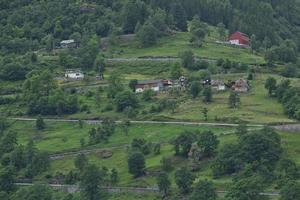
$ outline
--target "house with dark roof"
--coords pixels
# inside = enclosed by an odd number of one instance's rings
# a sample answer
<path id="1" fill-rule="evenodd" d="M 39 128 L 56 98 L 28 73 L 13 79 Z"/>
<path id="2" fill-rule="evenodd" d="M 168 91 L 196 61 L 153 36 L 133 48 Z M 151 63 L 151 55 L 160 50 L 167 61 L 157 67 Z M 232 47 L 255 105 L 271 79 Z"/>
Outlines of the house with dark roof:
<path id="1" fill-rule="evenodd" d="M 232 86 L 232 90 L 236 91 L 237 92 L 248 92 L 250 88 L 250 87 L 247 80 L 243 79 L 239 79 L 239 80 L 233 82 Z"/>
<path id="2" fill-rule="evenodd" d="M 210 84 L 212 88 L 213 89 L 217 91 L 222 91 L 226 90 L 226 87 L 224 81 L 220 80 L 211 80 Z"/>
<path id="3" fill-rule="evenodd" d="M 148 80 L 138 81 L 136 85 L 135 86 L 135 91 L 136 93 L 140 93 L 147 89 L 150 89 L 156 92 L 162 91 L 171 87 L 172 87 L 173 84 L 171 80 L 165 80 L 159 79 L 161 80 Z"/>

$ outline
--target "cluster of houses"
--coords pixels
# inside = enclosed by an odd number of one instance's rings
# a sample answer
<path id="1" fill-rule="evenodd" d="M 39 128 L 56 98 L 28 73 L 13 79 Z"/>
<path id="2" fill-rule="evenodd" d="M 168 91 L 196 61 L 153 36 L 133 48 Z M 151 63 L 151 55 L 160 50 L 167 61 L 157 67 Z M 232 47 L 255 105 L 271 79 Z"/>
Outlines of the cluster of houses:
<path id="1" fill-rule="evenodd" d="M 168 79 L 152 80 L 138 81 L 136 85 L 135 86 L 135 92 L 137 93 L 141 93 L 148 89 L 158 92 L 162 91 L 166 91 L 171 88 L 176 88 L 180 87 L 181 88 L 185 88 L 187 85 L 187 78 L 183 77 L 178 78 L 180 79 L 178 80 L 166 80 Z M 228 89 L 232 89 L 233 91 L 240 92 L 248 92 L 250 88 L 248 81 L 244 79 L 239 79 L 235 81 L 228 81 L 226 84 L 224 81 L 220 80 L 206 80 L 202 82 L 202 85 L 209 85 L 216 91 L 224 91 Z"/>
<path id="2" fill-rule="evenodd" d="M 224 81 L 220 80 L 208 80 L 204 81 L 204 85 L 210 85 L 212 88 L 213 89 L 217 91 L 225 91 L 226 89 L 230 89 L 237 92 L 247 92 L 250 90 L 250 86 L 248 80 L 243 79 L 239 79 L 235 81 L 228 81 L 226 84 Z"/>

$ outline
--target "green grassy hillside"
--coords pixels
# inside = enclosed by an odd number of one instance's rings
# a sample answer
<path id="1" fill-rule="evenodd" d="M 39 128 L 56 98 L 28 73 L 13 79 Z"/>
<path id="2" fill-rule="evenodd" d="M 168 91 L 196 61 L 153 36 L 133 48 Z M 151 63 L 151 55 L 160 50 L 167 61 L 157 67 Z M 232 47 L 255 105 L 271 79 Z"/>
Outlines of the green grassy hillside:
<path id="1" fill-rule="evenodd" d="M 114 46 L 110 46 L 106 52 L 107 56 L 112 57 L 118 58 L 119 57 L 123 58 L 150 57 L 178 57 L 179 52 L 187 50 L 192 50 L 196 56 L 203 58 L 212 59 L 227 59 L 238 62 L 252 64 L 259 64 L 266 63 L 261 55 L 255 55 L 250 52 L 250 50 L 226 46 L 214 43 L 219 39 L 216 32 L 215 28 L 210 27 L 211 31 L 210 36 L 206 37 L 203 47 L 197 48 L 192 46 L 189 41 L 191 36 L 189 32 L 177 32 L 173 35 L 164 37 L 159 40 L 157 44 L 151 47 L 145 48 L 140 47 L 139 43 L 135 41 L 128 42 L 124 41 L 119 44 Z"/>

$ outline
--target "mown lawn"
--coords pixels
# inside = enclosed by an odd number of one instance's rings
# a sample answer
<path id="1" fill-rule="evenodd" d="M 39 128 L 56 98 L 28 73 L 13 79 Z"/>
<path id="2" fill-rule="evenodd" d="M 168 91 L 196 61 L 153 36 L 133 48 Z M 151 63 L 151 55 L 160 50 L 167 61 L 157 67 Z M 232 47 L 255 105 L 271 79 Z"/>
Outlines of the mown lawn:
<path id="1" fill-rule="evenodd" d="M 148 171 L 149 175 L 136 179 L 134 179 L 128 171 L 127 161 L 130 150 L 129 148 L 125 147 L 118 149 L 112 149 L 113 155 L 112 157 L 107 159 L 103 159 L 99 153 L 96 153 L 88 155 L 89 162 L 95 164 L 100 167 L 106 167 L 109 169 L 116 168 L 119 174 L 120 178 L 119 186 L 146 187 L 155 186 L 156 182 L 156 177 L 157 173 L 160 169 L 160 162 L 163 157 L 172 157 L 174 169 L 169 173 L 170 179 L 172 180 L 172 184 L 175 188 L 174 174 L 175 170 L 181 167 L 188 167 L 190 162 L 188 160 L 178 157 L 174 157 L 174 149 L 172 145 L 168 144 L 163 144 L 161 148 L 161 152 L 159 155 L 155 155 L 152 153 L 146 156 L 146 170 Z M 74 162 L 75 156 L 69 156 L 62 159 L 53 161 L 52 164 L 51 169 L 48 173 L 54 175 L 58 173 L 68 173 L 70 170 L 75 169 Z M 210 161 L 203 161 L 201 165 L 201 169 L 195 173 L 196 176 L 202 179 L 206 178 L 211 179 L 212 177 L 210 167 Z M 214 180 L 218 188 L 223 189 L 230 183 L 231 179 L 226 177 Z M 231 135 L 220 137 L 221 144 L 220 147 L 229 142 L 235 140 L 235 136 Z"/>
<path id="2" fill-rule="evenodd" d="M 88 131 L 93 127 L 97 127 L 97 125 L 91 125 L 85 124 L 81 130 L 78 123 L 52 122 L 46 122 L 46 129 L 42 131 L 36 131 L 35 122 L 27 122 L 17 121 L 11 126 L 10 130 L 15 130 L 18 134 L 18 142 L 25 145 L 30 139 L 34 140 L 36 145 L 39 149 L 51 152 L 62 152 L 81 148 L 80 139 L 84 138 L 87 145 L 88 141 Z M 98 145 L 90 146 L 86 146 L 83 148 L 104 148 L 124 146 L 130 143 L 135 138 L 142 138 L 152 142 L 168 142 L 182 132 L 186 130 L 193 131 L 197 130 L 200 131 L 211 130 L 219 135 L 224 132 L 232 130 L 229 128 L 220 127 L 194 126 L 166 125 L 161 125 L 157 124 L 153 125 L 149 124 L 132 124 L 129 130 L 128 137 L 124 134 L 121 128 L 117 127 L 116 131 L 110 138 L 108 143 L 102 143 Z"/>
<path id="3" fill-rule="evenodd" d="M 117 46 L 113 46 L 108 49 L 109 55 L 115 57 L 127 58 L 146 57 L 152 56 L 155 57 L 162 57 L 160 56 L 169 57 L 177 57 L 179 52 L 187 50 L 192 50 L 197 56 L 202 58 L 217 59 L 221 58 L 244 63 L 255 64 L 261 64 L 265 62 L 262 56 L 251 54 L 250 50 L 231 47 L 221 45 L 214 43 L 217 39 L 213 34 L 206 38 L 204 45 L 200 48 L 193 47 L 189 42 L 190 38 L 190 33 L 177 32 L 176 34 L 166 37 L 161 38 L 156 45 L 146 48 L 141 48 L 137 41 L 131 42 L 125 42 Z M 119 52 L 122 51 L 123 53 L 119 54 L 115 54 L 112 52 Z"/>

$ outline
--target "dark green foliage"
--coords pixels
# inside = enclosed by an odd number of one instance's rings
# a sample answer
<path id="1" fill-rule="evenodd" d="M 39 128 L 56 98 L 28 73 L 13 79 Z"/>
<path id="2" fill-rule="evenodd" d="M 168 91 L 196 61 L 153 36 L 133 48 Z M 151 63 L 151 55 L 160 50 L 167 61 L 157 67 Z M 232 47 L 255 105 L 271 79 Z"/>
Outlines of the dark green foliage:
<path id="1" fill-rule="evenodd" d="M 196 15 L 190 23 L 190 31 L 192 35 L 190 42 L 194 44 L 193 45 L 197 47 L 201 47 L 203 43 L 203 41 L 208 31 L 208 29 L 207 25 L 201 22 L 199 17 L 197 16 Z"/>
<path id="2" fill-rule="evenodd" d="M 247 124 L 243 122 L 240 122 L 237 127 L 235 133 L 238 137 L 240 137 L 248 133 Z"/>
<path id="3" fill-rule="evenodd" d="M 60 89 L 59 89 L 50 72 L 48 71 L 33 71 L 27 76 L 27 80 L 25 81 L 23 86 L 24 88 L 24 98 L 28 105 L 28 114 L 54 115 L 69 114 L 77 112 L 78 107 L 77 98 L 76 96 L 67 94 Z"/>
<path id="4" fill-rule="evenodd" d="M 45 123 L 42 117 L 40 115 L 36 121 L 36 126 L 37 130 L 41 130 L 45 129 Z"/>
<path id="5" fill-rule="evenodd" d="M 194 100 L 200 93 L 201 91 L 201 86 L 200 82 L 196 81 L 194 81 L 191 83 L 190 92 Z"/>
<path id="6" fill-rule="evenodd" d="M 151 153 L 152 149 L 152 143 L 150 142 L 148 142 L 144 139 L 139 139 L 135 138 L 135 140 L 134 138 L 131 144 L 131 146 L 134 151 L 138 151 L 144 153 L 142 154 L 147 155 Z"/>
<path id="7" fill-rule="evenodd" d="M 213 95 L 212 90 L 210 86 L 206 86 L 206 88 L 205 86 L 202 93 L 203 97 L 203 101 L 207 103 L 209 103 L 213 101 Z"/>
<path id="8" fill-rule="evenodd" d="M 168 195 L 171 185 L 171 181 L 170 181 L 168 176 L 166 172 L 165 174 L 164 171 L 162 174 L 161 172 L 157 178 L 157 183 L 159 190 L 163 195 L 163 197 L 166 197 Z"/>
<path id="9" fill-rule="evenodd" d="M 15 173 L 13 169 L 11 168 L 0 169 L 0 191 L 3 191 L 8 193 L 12 192 L 15 188 Z"/>
<path id="10" fill-rule="evenodd" d="M 110 178 L 110 182 L 114 185 L 115 184 L 119 181 L 119 177 L 118 172 L 115 168 L 111 170 Z"/>
<path id="11" fill-rule="evenodd" d="M 214 154 L 219 144 L 219 141 L 217 137 L 213 132 L 209 131 L 206 131 L 200 134 L 198 139 L 198 143 L 197 143 L 199 147 L 203 157 L 212 157 Z"/>
<path id="12" fill-rule="evenodd" d="M 283 43 L 279 46 L 275 46 L 269 49 L 266 53 L 265 58 L 269 64 L 271 64 L 275 61 L 290 62 L 296 62 L 297 58 L 297 47 L 292 44 L 288 41 L 284 42 L 286 43 Z"/>
<path id="13" fill-rule="evenodd" d="M 0 142 L 0 158 L 3 154 L 12 152 L 17 145 L 17 134 L 14 132 L 9 131 L 9 132 L 6 133 L 1 137 Z"/>
<path id="14" fill-rule="evenodd" d="M 192 184 L 195 178 L 193 174 L 185 168 L 181 168 L 175 172 L 175 180 L 176 184 L 180 190 L 182 192 L 180 193 L 186 194 L 190 192 L 192 187 Z"/>
<path id="15" fill-rule="evenodd" d="M 26 168 L 26 176 L 29 178 L 31 178 L 49 169 L 50 165 L 50 160 L 49 156 L 47 152 L 42 152 L 37 149 L 34 144 L 32 140 L 31 139 L 25 148 L 25 152 Z"/>
<path id="16" fill-rule="evenodd" d="M 237 92 L 231 91 L 228 99 L 228 103 L 230 108 L 235 108 L 239 106 L 240 102 L 240 96 Z"/>
<path id="17" fill-rule="evenodd" d="M 13 194 L 13 200 L 53 200 L 52 190 L 47 186 L 43 185 L 35 185 L 28 187 L 24 187 L 18 190 L 14 196 Z"/>
<path id="18" fill-rule="evenodd" d="M 153 26 L 153 24 L 147 21 L 143 26 L 141 26 L 137 33 L 137 37 L 140 43 L 143 47 L 148 47 L 156 43 L 158 37 L 157 33 L 157 29 Z"/>
<path id="19" fill-rule="evenodd" d="M 180 66 L 179 64 L 176 64 L 172 67 L 171 72 L 171 78 L 174 79 L 178 79 L 182 76 L 183 72 L 183 71 Z"/>
<path id="20" fill-rule="evenodd" d="M 186 131 L 186 132 L 181 133 L 175 140 L 173 143 L 174 143 L 175 154 L 178 155 L 182 156 L 187 158 L 193 143 L 195 142 L 195 135 L 193 133 L 189 132 Z"/>
<path id="21" fill-rule="evenodd" d="M 10 165 L 16 167 L 14 168 L 18 171 L 26 167 L 27 164 L 26 159 L 26 154 L 25 150 L 23 146 L 19 146 L 15 148 L 10 154 Z"/>
<path id="22" fill-rule="evenodd" d="M 76 157 L 74 161 L 75 167 L 81 171 L 81 173 L 88 164 L 88 160 L 87 157 L 83 154 L 81 154 L 77 156 Z"/>
<path id="23" fill-rule="evenodd" d="M 108 82 L 109 85 L 107 89 L 107 93 L 109 98 L 115 98 L 117 94 L 124 90 L 122 83 L 122 79 L 120 75 L 116 73 L 114 73 L 109 77 Z"/>
<path id="24" fill-rule="evenodd" d="M 284 67 L 283 71 L 281 73 L 282 76 L 290 78 L 294 77 L 298 77 L 299 71 L 299 70 L 296 65 L 292 64 L 288 64 L 288 65 Z"/>
<path id="25" fill-rule="evenodd" d="M 128 165 L 129 173 L 130 173 L 136 178 L 144 175 L 145 173 L 145 159 L 143 154 L 139 152 L 131 152 L 128 159 Z"/>
<path id="26" fill-rule="evenodd" d="M 217 199 L 217 195 L 215 187 L 214 188 L 213 183 L 207 180 L 203 180 L 198 182 L 193 190 L 193 192 L 189 198 L 189 200 L 215 200 Z"/>
<path id="27" fill-rule="evenodd" d="M 157 33 L 165 32 L 167 28 L 166 25 L 171 28 L 183 31 L 187 31 L 187 20 L 191 20 L 197 14 L 200 19 L 206 23 L 214 25 L 218 25 L 221 39 L 225 37 L 226 33 L 225 28 L 228 28 L 230 33 L 239 30 L 248 34 L 252 40 L 253 50 L 267 49 L 272 46 L 276 46 L 270 50 L 271 54 L 276 54 L 267 57 L 275 57 L 275 59 L 287 61 L 294 61 L 297 55 L 295 51 L 299 45 L 299 33 L 298 29 L 299 9 L 298 2 L 293 0 L 287 2 L 279 1 L 272 1 L 248 0 L 244 1 L 238 0 L 222 1 L 210 0 L 160 1 L 156 0 L 152 1 L 133 0 L 127 1 L 118 0 L 114 1 L 95 1 L 83 3 L 78 3 L 75 1 L 70 1 L 62 2 L 58 0 L 48 1 L 26 1 L 21 3 L 15 0 L 10 2 L 5 1 L 1 2 L 0 44 L 1 48 L 0 54 L 11 53 L 22 54 L 44 48 L 49 52 L 59 45 L 59 42 L 64 39 L 74 39 L 77 45 L 85 46 L 89 37 L 94 34 L 104 37 L 121 27 L 119 31 L 126 34 L 133 33 L 138 25 L 143 26 L 148 19 L 152 25 L 158 30 Z M 86 55 L 93 55 L 92 51 L 84 53 L 80 59 L 83 66 L 89 68 L 91 63 L 87 60 L 93 60 L 93 56 L 89 57 Z M 209 32 L 201 31 L 201 35 Z M 283 42 L 288 38 L 292 40 Z"/>
<path id="28" fill-rule="evenodd" d="M 0 118 L 0 139 L 3 135 L 5 130 L 7 129 L 8 125 L 8 124 L 5 118 L 1 117 Z"/>
<path id="29" fill-rule="evenodd" d="M 148 15 L 147 8 L 144 2 L 139 0 L 130 0 L 124 7 L 122 12 L 123 25 L 122 23 L 124 33 L 128 34 L 129 33 L 134 33 L 135 28 L 138 22 L 142 23 L 143 24 L 145 20 Z"/>
<path id="30" fill-rule="evenodd" d="M 171 170 L 172 170 L 173 166 L 172 165 L 172 159 L 169 157 L 163 157 L 160 162 L 161 164 L 162 170 L 167 171 L 167 172 Z"/>
<path id="31" fill-rule="evenodd" d="M 184 68 L 190 69 L 194 69 L 195 63 L 194 55 L 192 51 L 183 51 L 185 52 L 181 52 L 179 55 L 179 56 L 181 59 L 181 66 Z"/>
<path id="32" fill-rule="evenodd" d="M 80 186 L 81 192 L 82 197 L 88 200 L 100 200 L 101 198 L 100 191 L 100 187 L 103 180 L 103 173 L 97 166 L 93 165 L 89 165 L 85 167 L 83 172 L 81 178 Z"/>
<path id="33" fill-rule="evenodd" d="M 236 173 L 242 169 L 248 164 L 258 164 L 258 166 L 263 166 L 267 168 L 267 171 L 273 171 L 277 162 L 280 158 L 282 150 L 281 145 L 281 141 L 279 135 L 270 128 L 265 128 L 259 131 L 255 131 L 241 136 L 237 144 L 226 145 L 221 149 L 216 158 L 212 166 L 213 172 L 215 176 L 220 176 L 220 175 Z"/>
<path id="34" fill-rule="evenodd" d="M 121 123 L 121 128 L 126 136 L 128 135 L 130 126 L 131 126 L 131 122 L 128 120 L 126 120 Z"/>
<path id="35" fill-rule="evenodd" d="M 153 100 L 153 98 L 156 94 L 156 92 L 151 89 L 146 89 L 142 94 L 142 99 L 145 101 L 149 101 Z"/>
<path id="36" fill-rule="evenodd" d="M 205 121 L 208 121 L 208 110 L 205 106 L 205 108 L 203 108 L 201 112 L 202 112 L 203 116 Z"/>
<path id="37" fill-rule="evenodd" d="M 171 4 L 171 14 L 172 14 L 174 19 L 175 25 L 178 29 L 182 31 L 186 31 L 187 29 L 187 19 L 186 12 L 182 6 L 179 2 L 174 2 L 176 3 Z"/>
<path id="38" fill-rule="evenodd" d="M 44 152 L 37 152 L 33 157 L 31 162 L 28 164 L 27 169 L 27 175 L 29 178 L 42 173 L 49 169 L 50 165 L 50 159 L 48 153 Z"/>
<path id="39" fill-rule="evenodd" d="M 282 179 L 283 183 L 288 180 L 297 180 L 300 176 L 300 170 L 298 166 L 297 166 L 295 162 L 289 159 L 283 158 L 283 159 L 279 161 L 278 165 L 278 169 L 277 170 L 279 174 L 279 178 Z"/>
<path id="40" fill-rule="evenodd" d="M 255 132 L 251 134 L 247 134 L 241 137 L 240 140 L 240 145 L 241 157 L 243 161 L 247 163 L 256 162 L 262 163 L 266 166 L 273 167 L 275 163 L 279 160 L 281 152 L 282 152 L 281 145 L 281 140 L 279 135 L 271 129 L 267 128 L 264 128 L 263 130 Z"/>
<path id="41" fill-rule="evenodd" d="M 161 144 L 160 143 L 156 143 L 153 148 L 153 151 L 155 155 L 159 155 L 160 153 L 161 148 Z"/>
<path id="42" fill-rule="evenodd" d="M 276 90 L 276 83 L 277 83 L 275 78 L 271 77 L 270 77 L 266 80 L 265 85 L 265 87 L 268 91 L 269 96 L 272 96 L 274 91 Z"/>
<path id="43" fill-rule="evenodd" d="M 254 177 L 242 179 L 234 182 L 229 191 L 226 195 L 226 198 L 232 200 L 264 200 L 269 198 L 260 194 L 264 190 L 265 186 L 264 185 L 259 177 L 253 176 Z"/>
<path id="44" fill-rule="evenodd" d="M 108 142 L 109 137 L 115 133 L 115 127 L 116 129 L 115 121 L 109 118 L 104 118 L 101 124 L 102 125 L 97 128 L 91 128 L 88 134 L 89 134 L 89 144 L 97 144 L 103 142 Z"/>
<path id="45" fill-rule="evenodd" d="M 0 78 L 4 80 L 16 81 L 19 80 L 24 80 L 27 73 L 27 67 L 21 65 L 23 64 L 16 62 L 10 62 L 12 63 L 8 63 L 1 67 L 0 72 Z"/>
<path id="46" fill-rule="evenodd" d="M 93 35 L 88 42 L 79 49 L 80 59 L 80 63 L 82 67 L 83 68 L 90 69 L 94 66 L 97 55 L 99 51 L 100 46 L 99 41 L 99 37 L 98 39 L 97 35 Z"/>
<path id="47" fill-rule="evenodd" d="M 129 87 L 134 93 L 135 91 L 135 87 L 138 83 L 138 80 L 137 79 L 133 79 L 129 81 Z"/>
<path id="48" fill-rule="evenodd" d="M 280 193 L 281 195 L 280 200 L 291 200 L 300 199 L 300 184 L 297 182 L 291 181 L 293 182 L 289 182 L 284 185 L 281 189 Z"/>
<path id="49" fill-rule="evenodd" d="M 138 100 L 135 94 L 130 91 L 125 91 L 117 94 L 115 98 L 115 102 L 117 107 L 117 111 L 120 112 L 124 111 L 127 107 L 136 108 L 138 105 Z"/>

